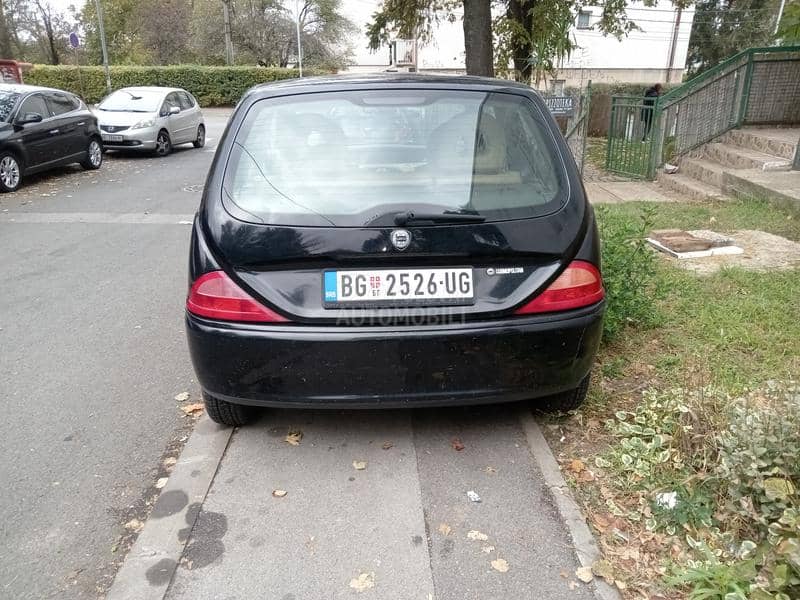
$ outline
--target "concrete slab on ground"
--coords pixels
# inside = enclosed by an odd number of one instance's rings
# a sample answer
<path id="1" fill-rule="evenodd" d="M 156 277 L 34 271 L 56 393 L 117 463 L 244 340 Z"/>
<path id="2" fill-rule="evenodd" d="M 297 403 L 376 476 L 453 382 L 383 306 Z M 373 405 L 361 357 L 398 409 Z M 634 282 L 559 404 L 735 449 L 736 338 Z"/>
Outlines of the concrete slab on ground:
<path id="1" fill-rule="evenodd" d="M 606 203 L 617 203 L 633 201 L 672 202 L 679 201 L 676 197 L 667 194 L 653 182 L 627 181 L 623 182 L 588 182 L 584 184 L 589 199 L 593 204 Z"/>
<path id="2" fill-rule="evenodd" d="M 756 271 L 787 270 L 797 268 L 800 264 L 800 244 L 777 235 L 755 230 L 743 230 L 724 235 L 733 240 L 734 244 L 745 251 L 741 254 L 725 255 L 688 259 L 676 259 L 663 254 L 665 260 L 670 260 L 674 265 L 699 274 L 712 274 L 725 267 L 739 267 L 744 269 Z"/>

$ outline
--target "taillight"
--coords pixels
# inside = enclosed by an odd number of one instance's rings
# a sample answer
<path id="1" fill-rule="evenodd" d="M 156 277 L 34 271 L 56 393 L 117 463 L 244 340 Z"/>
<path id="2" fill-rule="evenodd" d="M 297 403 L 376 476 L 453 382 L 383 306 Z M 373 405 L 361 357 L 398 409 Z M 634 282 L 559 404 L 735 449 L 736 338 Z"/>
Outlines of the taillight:
<path id="1" fill-rule="evenodd" d="M 264 306 L 250 296 L 235 283 L 222 271 L 212 271 L 201 276 L 191 285 L 186 304 L 187 310 L 193 314 L 218 320 L 256 322 L 285 322 L 287 319 Z"/>
<path id="2" fill-rule="evenodd" d="M 560 276 L 543 291 L 532 300 L 516 310 L 514 314 L 521 314 L 542 313 L 569 310 L 594 304 L 604 298 L 604 292 L 601 275 L 597 268 L 589 262 L 575 260 L 571 263 Z"/>

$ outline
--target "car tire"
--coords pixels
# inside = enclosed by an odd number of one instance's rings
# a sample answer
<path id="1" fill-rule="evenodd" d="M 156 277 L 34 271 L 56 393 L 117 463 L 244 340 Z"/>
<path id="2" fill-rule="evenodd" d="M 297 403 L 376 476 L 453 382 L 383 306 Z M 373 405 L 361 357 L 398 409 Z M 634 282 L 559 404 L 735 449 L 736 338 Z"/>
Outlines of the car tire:
<path id="1" fill-rule="evenodd" d="M 22 181 L 22 167 L 19 161 L 15 155 L 9 152 L 5 152 L 0 155 L 0 192 L 13 192 L 20 188 Z"/>
<path id="2" fill-rule="evenodd" d="M 211 419 L 217 423 L 230 426 L 240 426 L 245 425 L 250 422 L 253 418 L 255 410 L 253 407 L 236 404 L 221 400 L 203 392 L 203 398 L 205 405 L 206 411 Z"/>
<path id="3" fill-rule="evenodd" d="M 172 150 L 172 146 L 170 136 L 166 130 L 161 130 L 157 135 L 155 151 L 155 155 L 162 157 L 166 156 L 170 154 Z"/>
<path id="4" fill-rule="evenodd" d="M 578 409 L 584 401 L 588 391 L 590 380 L 590 374 L 587 374 L 576 388 L 563 392 L 535 400 L 532 405 L 538 410 L 546 412 L 566 412 Z"/>
<path id="5" fill-rule="evenodd" d="M 192 143 L 195 148 L 200 148 L 204 147 L 205 143 L 205 137 L 206 133 L 204 125 L 200 124 L 198 127 L 196 139 Z"/>
<path id="6" fill-rule="evenodd" d="M 102 164 L 104 151 L 101 142 L 96 138 L 91 138 L 87 147 L 86 158 L 80 163 L 83 168 L 87 170 L 95 170 L 100 168 Z"/>

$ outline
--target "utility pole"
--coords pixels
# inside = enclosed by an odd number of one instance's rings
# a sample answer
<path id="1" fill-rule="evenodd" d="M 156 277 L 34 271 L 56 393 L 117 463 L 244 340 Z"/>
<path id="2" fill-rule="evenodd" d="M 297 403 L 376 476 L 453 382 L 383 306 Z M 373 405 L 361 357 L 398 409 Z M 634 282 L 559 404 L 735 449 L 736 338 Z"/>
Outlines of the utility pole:
<path id="1" fill-rule="evenodd" d="M 781 2 L 775 25 L 773 32 L 773 35 L 777 35 L 780 25 L 785 7 L 785 0 L 781 0 Z"/>
<path id="2" fill-rule="evenodd" d="M 109 67 L 108 53 L 104 28 L 104 22 L 102 6 L 99 0 L 95 0 L 101 46 L 106 83 L 106 87 L 107 93 L 111 93 L 112 88 Z"/>
<path id="3" fill-rule="evenodd" d="M 225 60 L 227 65 L 232 65 L 234 61 L 233 45 L 232 41 L 230 19 L 230 12 L 229 8 L 230 0 L 222 0 L 223 6 L 224 31 L 225 43 Z"/>
<path id="4" fill-rule="evenodd" d="M 675 18 L 668 63 L 667 68 L 666 81 L 668 84 L 671 80 L 672 71 L 680 28 L 682 12 L 682 8 L 677 8 Z"/>
<path id="5" fill-rule="evenodd" d="M 302 57 L 301 34 L 300 36 L 301 28 L 300 23 L 301 17 L 299 5 L 299 0 L 295 0 L 296 12 L 296 27 L 297 47 L 298 59 L 299 77 L 303 78 Z"/>

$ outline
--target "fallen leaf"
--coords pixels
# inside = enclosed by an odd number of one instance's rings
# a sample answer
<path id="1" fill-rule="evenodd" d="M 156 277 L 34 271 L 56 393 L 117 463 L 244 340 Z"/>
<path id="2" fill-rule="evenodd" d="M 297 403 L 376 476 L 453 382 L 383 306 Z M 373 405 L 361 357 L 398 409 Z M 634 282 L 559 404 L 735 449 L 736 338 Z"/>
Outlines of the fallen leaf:
<path id="1" fill-rule="evenodd" d="M 358 461 L 354 460 L 352 463 L 353 467 L 357 470 L 365 470 L 367 466 L 367 462 L 365 461 Z"/>
<path id="2" fill-rule="evenodd" d="M 382 445 L 382 449 L 384 450 L 388 450 L 392 448 L 394 444 L 390 441 L 385 441 Z"/>
<path id="3" fill-rule="evenodd" d="M 177 458 L 173 457 L 168 457 L 163 461 L 163 465 L 168 468 L 174 466 L 177 462 Z"/>
<path id="4" fill-rule="evenodd" d="M 349 586 L 359 592 L 362 592 L 366 590 L 374 587 L 374 572 L 368 573 L 362 573 L 356 578 L 350 580 Z"/>
<path id="5" fill-rule="evenodd" d="M 485 553 L 488 554 L 495 550 L 495 547 L 490 545 L 486 545 L 488 546 L 484 546 L 480 549 Z"/>
<path id="6" fill-rule="evenodd" d="M 483 469 L 487 474 L 493 474 L 497 472 L 497 469 L 491 466 L 488 466 Z"/>
<path id="7" fill-rule="evenodd" d="M 161 489 L 165 486 L 168 481 L 168 477 L 162 477 L 157 480 L 157 481 L 155 485 L 156 489 Z"/>
<path id="8" fill-rule="evenodd" d="M 617 587 L 618 589 L 623 590 L 627 589 L 627 584 L 623 581 L 619 580 L 615 580 L 614 583 Z"/>
<path id="9" fill-rule="evenodd" d="M 285 442 L 293 446 L 299 446 L 303 435 L 302 431 L 298 430 L 290 430 L 284 439 Z"/>
<path id="10" fill-rule="evenodd" d="M 597 513 L 592 515 L 592 522 L 596 529 L 601 533 L 605 532 L 611 525 L 611 521 L 607 517 L 602 514 Z"/>
<path id="11" fill-rule="evenodd" d="M 444 536 L 446 536 L 450 534 L 452 530 L 450 526 L 449 525 L 445 523 L 441 523 L 438 528 L 439 533 L 440 533 Z"/>
<path id="12" fill-rule="evenodd" d="M 481 541 L 488 541 L 488 536 L 480 531 L 474 530 L 470 530 L 467 534 L 468 539 L 472 540 Z"/>
<path id="13" fill-rule="evenodd" d="M 599 560 L 594 562 L 591 568 L 592 573 L 597 576 L 602 578 L 610 582 L 615 581 L 613 576 L 614 572 L 613 568 L 609 562 L 605 560 Z"/>
<path id="14" fill-rule="evenodd" d="M 578 459 L 573 459 L 570 463 L 568 468 L 572 472 L 577 474 L 582 472 L 585 468 L 584 462 Z"/>
<path id="15" fill-rule="evenodd" d="M 575 574 L 579 579 L 585 583 L 591 582 L 594 578 L 591 567 L 579 567 L 575 572 Z"/>
<path id="16" fill-rule="evenodd" d="M 288 494 L 286 490 L 279 489 L 275 489 L 272 493 L 273 497 L 280 498 L 284 497 Z"/>
<path id="17" fill-rule="evenodd" d="M 134 518 L 129 521 L 123 526 L 127 529 L 134 532 L 138 532 L 142 529 L 144 524 L 138 519 Z"/>
<path id="18" fill-rule="evenodd" d="M 193 404 L 184 405 L 180 407 L 183 412 L 187 415 L 192 415 L 196 413 L 204 411 L 204 403 L 191 403 Z"/>
<path id="19" fill-rule="evenodd" d="M 190 395 L 189 392 L 181 392 L 174 397 L 175 400 L 179 402 L 183 402 L 189 399 Z"/>
<path id="20" fill-rule="evenodd" d="M 457 451 L 462 451 L 465 447 L 461 440 L 459 440 L 461 439 L 456 437 L 451 439 L 450 443 L 453 449 Z"/>
<path id="21" fill-rule="evenodd" d="M 586 483 L 594 481 L 596 478 L 593 472 L 587 469 L 578 474 L 576 477 L 577 482 Z"/>
<path id="22" fill-rule="evenodd" d="M 481 503 L 481 499 L 479 495 L 475 492 L 471 490 L 469 490 L 468 492 L 467 490 L 467 495 L 470 501 L 477 503 Z"/>
<path id="23" fill-rule="evenodd" d="M 509 566 L 506 560 L 502 559 L 503 558 L 499 558 L 494 560 L 490 563 L 493 568 L 497 571 L 503 573 L 507 572 L 509 570 Z"/>

